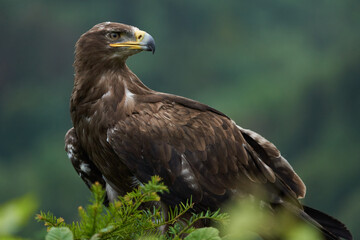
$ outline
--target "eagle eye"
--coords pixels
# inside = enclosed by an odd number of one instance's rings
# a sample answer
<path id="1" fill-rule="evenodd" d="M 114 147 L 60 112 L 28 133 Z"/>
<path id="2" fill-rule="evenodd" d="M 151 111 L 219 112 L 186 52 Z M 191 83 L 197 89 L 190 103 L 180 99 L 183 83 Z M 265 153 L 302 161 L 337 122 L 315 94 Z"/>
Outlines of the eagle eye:
<path id="1" fill-rule="evenodd" d="M 109 34 L 107 35 L 110 40 L 114 41 L 120 38 L 120 34 L 116 32 L 109 32 L 111 33 L 107 33 Z"/>

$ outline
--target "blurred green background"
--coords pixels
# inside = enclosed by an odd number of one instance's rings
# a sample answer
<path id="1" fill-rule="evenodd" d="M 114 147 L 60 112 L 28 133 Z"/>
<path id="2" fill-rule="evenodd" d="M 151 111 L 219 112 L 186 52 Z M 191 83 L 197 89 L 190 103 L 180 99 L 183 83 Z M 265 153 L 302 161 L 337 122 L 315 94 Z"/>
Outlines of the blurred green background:
<path id="1" fill-rule="evenodd" d="M 39 210 L 49 210 L 69 221 L 76 218 L 77 206 L 86 204 L 90 193 L 75 172 L 65 154 L 63 140 L 65 132 L 72 126 L 69 114 L 69 100 L 73 83 L 73 60 L 74 44 L 80 35 L 99 22 L 110 21 L 121 22 L 136 26 L 152 35 L 156 41 L 156 54 L 142 53 L 129 59 L 128 64 L 144 83 L 155 90 L 181 95 L 201 101 L 224 112 L 242 126 L 256 131 L 273 141 L 307 184 L 308 191 L 305 203 L 337 217 L 347 224 L 356 237 L 360 237 L 359 223 L 360 219 L 360 93 L 360 0 L 330 1 L 249 0 L 239 1 L 177 1 L 173 0 L 131 1 L 90 1 L 0 0 L 0 127 L 0 203 L 28 194 L 36 195 L 40 202 Z M 32 221 L 18 234 L 35 238 L 43 226 Z"/>

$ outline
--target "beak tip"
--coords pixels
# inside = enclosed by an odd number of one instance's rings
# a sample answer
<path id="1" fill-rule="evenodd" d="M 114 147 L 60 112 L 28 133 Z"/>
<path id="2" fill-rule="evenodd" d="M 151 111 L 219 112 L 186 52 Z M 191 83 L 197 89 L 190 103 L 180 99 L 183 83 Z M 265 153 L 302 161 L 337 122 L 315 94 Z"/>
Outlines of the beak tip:
<path id="1" fill-rule="evenodd" d="M 154 55 L 155 51 L 155 41 L 154 39 L 150 34 L 146 33 L 144 38 L 143 41 L 144 41 L 146 45 L 146 49 L 147 51 L 151 51 Z"/>
<path id="2" fill-rule="evenodd" d="M 154 55 L 155 51 L 155 42 L 153 38 L 151 36 L 150 39 L 147 45 L 148 45 L 150 52 L 151 50 Z"/>

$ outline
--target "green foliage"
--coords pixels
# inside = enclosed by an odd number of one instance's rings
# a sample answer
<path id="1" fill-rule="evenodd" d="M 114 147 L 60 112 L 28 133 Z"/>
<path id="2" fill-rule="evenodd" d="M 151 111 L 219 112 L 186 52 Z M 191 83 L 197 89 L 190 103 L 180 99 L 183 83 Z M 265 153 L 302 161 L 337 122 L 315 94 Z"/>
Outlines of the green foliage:
<path id="1" fill-rule="evenodd" d="M 42 212 L 35 218 L 45 223 L 49 231 L 46 239 L 63 239 L 60 237 L 66 235 L 67 239 L 132 239 L 152 237 L 158 239 L 179 239 L 187 234 L 194 233 L 190 239 L 195 239 L 197 232 L 193 226 L 195 222 L 206 219 L 223 223 L 227 221 L 228 215 L 224 213 L 214 212 L 209 212 L 197 214 L 193 213 L 189 219 L 183 218 L 184 214 L 189 212 L 193 205 L 191 200 L 181 204 L 168 212 L 168 218 L 166 221 L 164 215 L 159 206 L 160 198 L 158 194 L 163 193 L 168 191 L 167 187 L 161 182 L 159 177 L 155 176 L 148 183 L 135 189 L 131 192 L 121 197 L 116 201 L 107 208 L 102 204 L 105 196 L 105 191 L 98 182 L 92 186 L 92 196 L 91 203 L 86 208 L 80 207 L 77 209 L 81 220 L 69 224 L 65 223 L 64 219 L 55 217 L 51 212 L 46 213 Z M 163 235 L 159 229 L 164 226 L 169 226 L 169 231 Z M 145 204 L 151 203 L 153 207 L 145 210 L 140 207 Z M 214 231 L 209 229 L 209 233 Z"/>
<path id="2" fill-rule="evenodd" d="M 33 195 L 29 194 L 20 198 L 12 200 L 0 206 L 0 239 L 21 239 L 11 236 L 19 231 L 28 221 L 34 213 L 38 206 L 38 201 Z"/>
<path id="3" fill-rule="evenodd" d="M 266 207 L 263 207 L 262 204 L 249 198 L 250 199 L 242 199 L 228 207 L 228 211 L 230 214 L 231 221 L 221 230 L 226 233 L 227 233 L 224 239 L 229 240 L 254 240 L 259 239 L 259 236 L 269 236 L 269 239 L 273 239 L 273 236 L 280 236 L 280 239 L 303 240 L 318 240 L 322 239 L 318 230 L 310 225 L 298 219 L 295 215 L 291 215 L 289 211 L 282 211 L 275 213 L 271 211 Z"/>
<path id="4" fill-rule="evenodd" d="M 55 217 L 52 213 L 41 213 L 35 218 L 39 221 L 44 222 L 48 229 L 46 240 L 52 240 L 63 239 L 67 240 L 80 239 L 100 240 L 109 239 L 143 239 L 166 240 L 170 239 L 199 240 L 252 240 L 259 239 L 259 235 L 264 236 L 280 236 L 285 239 L 300 240 L 317 240 L 321 239 L 318 231 L 302 222 L 285 212 L 275 214 L 266 208 L 260 206 L 258 202 L 251 199 L 241 199 L 226 210 L 231 214 L 209 211 L 196 214 L 191 212 L 190 217 L 184 217 L 194 205 L 191 200 L 181 204 L 168 212 L 168 220 L 164 219 L 164 214 L 159 206 L 160 198 L 158 194 L 168 191 L 166 186 L 160 182 L 160 177 L 154 176 L 147 184 L 140 186 L 111 204 L 106 208 L 103 204 L 105 191 L 98 182 L 92 186 L 92 196 L 91 203 L 86 208 L 80 207 L 78 209 L 80 220 L 69 224 L 65 223 L 64 219 Z M 214 223 L 221 223 L 216 227 L 195 228 L 194 224 L 203 220 L 210 220 Z M 142 209 L 142 205 L 152 203 L 152 208 Z M 168 229 L 164 232 L 159 229 L 164 226 Z"/>

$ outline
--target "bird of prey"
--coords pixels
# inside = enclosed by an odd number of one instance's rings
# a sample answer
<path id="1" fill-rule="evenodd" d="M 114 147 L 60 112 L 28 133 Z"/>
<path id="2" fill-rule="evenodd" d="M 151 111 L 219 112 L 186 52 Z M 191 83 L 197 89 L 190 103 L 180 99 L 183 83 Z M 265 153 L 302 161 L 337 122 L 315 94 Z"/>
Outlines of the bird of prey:
<path id="1" fill-rule="evenodd" d="M 326 239 L 352 239 L 351 234 L 341 222 L 319 211 L 301 205 L 298 199 L 305 196 L 306 188 L 303 182 L 277 148 L 269 141 L 257 133 L 239 126 L 227 116 L 219 111 L 199 102 L 179 96 L 159 92 L 149 89 L 126 65 L 127 58 L 142 51 L 155 51 L 155 42 L 151 35 L 135 27 L 119 23 L 105 22 L 96 25 L 80 37 L 76 44 L 74 67 L 75 71 L 74 86 L 71 98 L 70 108 L 73 127 L 65 135 L 65 148 L 75 169 L 88 186 L 97 181 L 106 187 L 108 201 L 113 201 L 117 196 L 125 194 L 140 184 L 148 182 L 153 175 L 159 175 L 170 190 L 161 196 L 162 206 L 174 206 L 192 197 L 196 211 L 209 210 L 216 210 L 225 202 L 237 196 L 251 195 L 254 188 L 261 186 L 266 193 L 262 200 L 271 208 L 291 208 L 297 215 L 321 230 Z"/>

